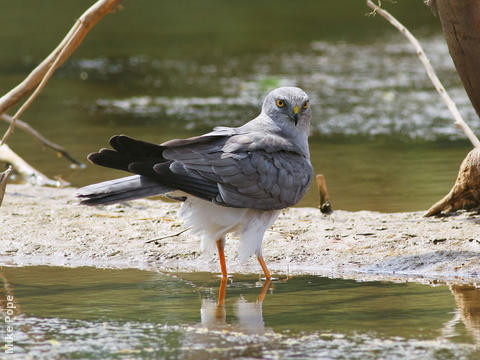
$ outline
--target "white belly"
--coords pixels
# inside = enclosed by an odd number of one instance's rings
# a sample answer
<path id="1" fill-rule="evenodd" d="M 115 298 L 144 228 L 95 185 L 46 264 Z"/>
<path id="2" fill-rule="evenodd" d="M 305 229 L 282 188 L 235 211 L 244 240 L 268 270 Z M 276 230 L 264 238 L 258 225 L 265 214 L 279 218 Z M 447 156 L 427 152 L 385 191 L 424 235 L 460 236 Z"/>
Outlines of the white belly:
<path id="1" fill-rule="evenodd" d="M 199 235 L 201 239 L 201 246 L 202 250 L 207 250 L 215 248 L 217 240 L 224 239 L 226 234 L 232 232 L 240 236 L 239 260 L 243 261 L 253 254 L 261 255 L 261 246 L 264 234 L 267 229 L 271 227 L 280 212 L 279 210 L 266 211 L 242 208 L 233 208 L 217 205 L 210 202 L 189 196 L 182 206 L 179 217 L 185 221 L 185 225 L 191 228 L 193 232 Z"/>

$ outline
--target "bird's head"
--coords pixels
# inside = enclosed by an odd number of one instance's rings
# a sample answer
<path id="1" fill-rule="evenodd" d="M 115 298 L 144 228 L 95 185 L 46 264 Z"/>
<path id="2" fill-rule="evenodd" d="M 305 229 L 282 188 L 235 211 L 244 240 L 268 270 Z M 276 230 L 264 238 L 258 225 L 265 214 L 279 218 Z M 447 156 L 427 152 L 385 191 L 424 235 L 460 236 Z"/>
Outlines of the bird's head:
<path id="1" fill-rule="evenodd" d="M 263 104 L 262 112 L 269 116 L 277 125 L 283 129 L 287 129 L 309 132 L 311 117 L 311 110 L 308 96 L 302 89 L 295 87 L 281 87 L 270 92 L 266 97 Z"/>

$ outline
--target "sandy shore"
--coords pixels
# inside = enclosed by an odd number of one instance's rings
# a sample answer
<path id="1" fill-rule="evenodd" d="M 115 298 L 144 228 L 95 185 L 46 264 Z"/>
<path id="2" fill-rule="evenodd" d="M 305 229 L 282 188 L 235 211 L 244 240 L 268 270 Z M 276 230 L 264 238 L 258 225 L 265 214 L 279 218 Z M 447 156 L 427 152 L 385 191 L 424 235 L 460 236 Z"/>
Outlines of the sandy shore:
<path id="1" fill-rule="evenodd" d="M 422 212 L 400 213 L 389 214 L 365 211 L 358 212 L 336 211 L 328 217 L 315 208 L 293 208 L 284 211 L 264 239 L 264 255 L 269 268 L 277 276 L 309 274 L 366 280 L 427 281 L 442 281 L 462 283 L 474 283 L 480 280 L 480 215 L 464 213 L 448 218 L 424 218 Z M 180 204 L 153 200 L 139 200 L 125 204 L 94 208 L 79 205 L 72 188 L 61 189 L 23 185 L 9 185 L 0 212 L 0 264 L 14 266 L 33 265 L 86 266 L 145 269 L 159 271 L 200 271 L 219 272 L 216 254 L 200 254 L 199 240 L 188 232 L 153 243 L 145 243 L 149 240 L 174 234 L 185 228 L 176 217 Z M 254 258 L 243 264 L 236 261 L 237 239 L 228 237 L 226 248 L 227 267 L 230 273 L 261 273 L 259 266 Z"/>

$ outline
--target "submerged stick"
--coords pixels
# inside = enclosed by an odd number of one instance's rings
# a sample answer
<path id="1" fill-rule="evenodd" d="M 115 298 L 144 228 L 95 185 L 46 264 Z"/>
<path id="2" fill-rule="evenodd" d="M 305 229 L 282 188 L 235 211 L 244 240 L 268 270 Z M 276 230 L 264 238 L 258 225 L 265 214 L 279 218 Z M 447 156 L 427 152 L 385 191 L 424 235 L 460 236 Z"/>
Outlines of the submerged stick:
<path id="1" fill-rule="evenodd" d="M 24 96 L 35 90 L 14 116 L 10 125 L 3 137 L 0 145 L 4 144 L 8 137 L 12 133 L 18 118 L 28 107 L 45 85 L 48 80 L 55 70 L 62 65 L 65 61 L 81 43 L 86 35 L 97 22 L 107 14 L 113 11 L 123 0 L 98 0 L 95 4 L 90 7 L 77 21 L 62 41 L 52 53 L 30 73 L 26 79 L 6 94 L 0 98 L 0 114 L 4 114 L 7 110 L 18 102 Z"/>
<path id="2" fill-rule="evenodd" d="M 450 97 L 441 83 L 434 70 L 431 64 L 418 41 L 409 31 L 409 30 L 388 12 L 372 2 L 371 0 L 367 0 L 367 6 L 372 9 L 372 14 L 379 14 L 392 24 L 396 28 L 410 41 L 415 48 L 416 52 L 425 68 L 427 73 L 435 88 L 449 109 L 455 121 L 455 125 L 460 128 L 471 142 L 475 148 L 480 148 L 480 141 L 465 122 L 460 114 L 456 105 Z"/>

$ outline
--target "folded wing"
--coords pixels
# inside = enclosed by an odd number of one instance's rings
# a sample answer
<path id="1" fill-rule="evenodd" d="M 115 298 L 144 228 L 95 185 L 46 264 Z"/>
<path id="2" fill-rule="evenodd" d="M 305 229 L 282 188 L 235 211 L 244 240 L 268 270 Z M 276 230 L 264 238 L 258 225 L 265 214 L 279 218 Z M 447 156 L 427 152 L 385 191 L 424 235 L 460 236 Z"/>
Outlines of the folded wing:
<path id="1" fill-rule="evenodd" d="M 175 140 L 159 145 L 149 143 L 132 139 L 123 135 L 113 137 L 110 142 L 113 150 L 102 149 L 99 153 L 89 155 L 89 160 L 100 165 L 133 172 L 163 185 L 167 188 L 181 190 L 187 193 L 223 206 L 268 210 L 284 208 L 296 204 L 306 192 L 313 177 L 313 170 L 309 160 L 298 149 L 283 138 L 261 134 L 237 134 L 223 130 L 202 136 L 188 139 Z"/>

